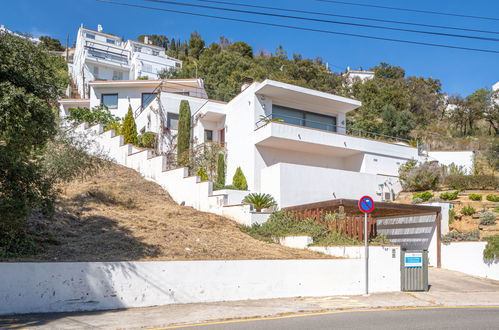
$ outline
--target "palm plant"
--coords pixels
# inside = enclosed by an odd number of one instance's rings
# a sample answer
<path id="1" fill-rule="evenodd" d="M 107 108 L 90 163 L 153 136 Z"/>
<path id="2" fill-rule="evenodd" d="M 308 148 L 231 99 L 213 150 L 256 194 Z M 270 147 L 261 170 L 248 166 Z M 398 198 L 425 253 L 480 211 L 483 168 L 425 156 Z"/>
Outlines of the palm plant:
<path id="1" fill-rule="evenodd" d="M 242 203 L 252 204 L 255 208 L 257 212 L 261 212 L 262 209 L 268 208 L 273 206 L 277 204 L 274 199 L 270 194 L 260 193 L 251 193 L 244 197 L 242 201 Z"/>

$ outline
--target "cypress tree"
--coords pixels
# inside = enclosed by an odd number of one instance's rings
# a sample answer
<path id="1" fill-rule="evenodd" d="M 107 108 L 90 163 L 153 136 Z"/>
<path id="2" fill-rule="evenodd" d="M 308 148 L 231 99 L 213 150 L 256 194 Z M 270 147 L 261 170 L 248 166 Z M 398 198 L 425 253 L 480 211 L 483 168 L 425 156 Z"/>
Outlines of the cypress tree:
<path id="1" fill-rule="evenodd" d="M 184 155 L 189 149 L 191 134 L 191 113 L 189 104 L 187 100 L 182 100 L 180 104 L 179 113 L 178 129 L 177 142 L 177 160 L 182 159 Z"/>
<path id="2" fill-rule="evenodd" d="M 240 167 L 238 167 L 233 177 L 233 186 L 237 188 L 239 190 L 247 190 L 248 187 L 246 179 Z"/>
<path id="3" fill-rule="evenodd" d="M 129 105 L 127 114 L 126 115 L 124 119 L 122 129 L 122 133 L 124 136 L 124 143 L 126 144 L 130 143 L 135 145 L 138 143 L 137 134 L 137 129 L 132 110 L 131 105 Z"/>
<path id="4" fill-rule="evenodd" d="M 223 154 L 219 154 L 218 156 L 217 163 L 217 172 L 216 183 L 221 186 L 224 186 L 225 184 L 225 158 Z"/>

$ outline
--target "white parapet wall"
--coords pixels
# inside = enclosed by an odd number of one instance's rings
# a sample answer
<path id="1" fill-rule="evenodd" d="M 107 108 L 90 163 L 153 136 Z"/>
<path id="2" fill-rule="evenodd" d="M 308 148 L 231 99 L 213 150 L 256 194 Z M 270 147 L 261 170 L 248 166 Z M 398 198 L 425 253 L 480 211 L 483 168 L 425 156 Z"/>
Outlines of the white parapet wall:
<path id="1" fill-rule="evenodd" d="M 316 260 L 262 260 L 127 262 L 30 263 L 0 263 L 0 271 L 2 278 L 0 285 L 0 315 L 23 313 L 85 311 L 140 307 L 174 304 L 308 296 L 353 295 L 362 294 L 364 289 L 364 265 L 362 259 L 320 259 Z M 370 292 L 391 292 L 400 290 L 400 267 L 391 267 L 380 261 L 374 262 L 370 275 Z"/>
<path id="2" fill-rule="evenodd" d="M 306 248 L 313 243 L 313 238 L 309 236 L 286 236 L 280 238 L 279 241 L 280 244 L 288 247 L 305 249 Z"/>
<path id="3" fill-rule="evenodd" d="M 488 242 L 455 242 L 447 244 L 442 244 L 441 255 L 442 253 L 442 268 L 457 271 L 471 275 L 487 278 L 495 280 L 499 280 L 499 259 L 497 259 L 492 261 L 483 259 L 483 252 Z"/>

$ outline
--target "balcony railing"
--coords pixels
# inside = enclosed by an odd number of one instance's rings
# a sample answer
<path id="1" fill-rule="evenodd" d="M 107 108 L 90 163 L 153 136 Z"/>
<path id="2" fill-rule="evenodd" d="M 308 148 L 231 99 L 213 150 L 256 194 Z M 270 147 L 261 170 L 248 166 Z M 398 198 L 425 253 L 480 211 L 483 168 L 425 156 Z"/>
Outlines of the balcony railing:
<path id="1" fill-rule="evenodd" d="M 315 129 L 354 136 L 379 140 L 384 140 L 390 142 L 397 142 L 410 143 L 411 140 L 406 139 L 363 130 L 344 126 L 336 125 L 305 119 L 301 117 L 296 117 L 284 115 L 271 114 L 267 116 L 263 116 L 255 123 L 256 129 L 264 126 L 270 123 L 281 123 L 304 127 L 307 128 Z"/>

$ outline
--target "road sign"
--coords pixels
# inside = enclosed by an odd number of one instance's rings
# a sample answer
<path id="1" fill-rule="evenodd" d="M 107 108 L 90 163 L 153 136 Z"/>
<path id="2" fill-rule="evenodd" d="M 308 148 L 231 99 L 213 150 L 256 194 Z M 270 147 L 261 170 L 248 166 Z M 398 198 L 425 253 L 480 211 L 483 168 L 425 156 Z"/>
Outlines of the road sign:
<path id="1" fill-rule="evenodd" d="M 406 253 L 404 257 L 404 267 L 423 267 L 423 254 L 421 253 Z"/>
<path id="2" fill-rule="evenodd" d="M 374 202 L 372 198 L 368 196 L 364 196 L 360 198 L 358 204 L 360 211 L 364 213 L 369 213 L 373 211 L 374 209 Z"/>

